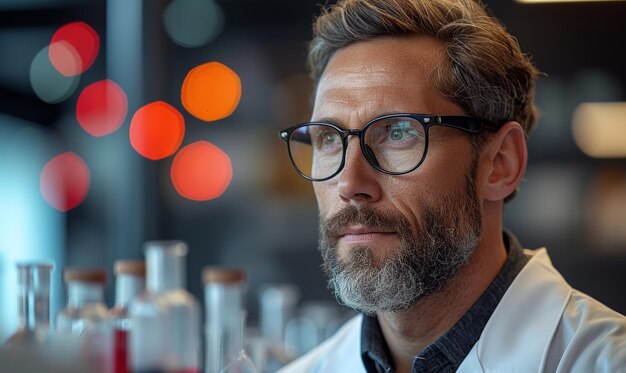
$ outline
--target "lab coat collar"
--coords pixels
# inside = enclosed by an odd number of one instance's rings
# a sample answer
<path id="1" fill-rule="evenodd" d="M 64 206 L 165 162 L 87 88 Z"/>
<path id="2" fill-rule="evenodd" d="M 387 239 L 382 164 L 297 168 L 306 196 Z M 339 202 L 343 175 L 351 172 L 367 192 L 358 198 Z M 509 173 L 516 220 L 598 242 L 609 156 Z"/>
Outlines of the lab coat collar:
<path id="1" fill-rule="evenodd" d="M 478 371 L 495 372 L 538 372 L 543 370 L 543 364 L 552 339 L 573 290 L 552 265 L 546 250 L 542 248 L 535 251 L 525 250 L 525 254 L 531 256 L 529 263 L 520 272 L 507 291 L 485 327 L 479 340 L 460 367 L 458 372 L 474 372 Z"/>

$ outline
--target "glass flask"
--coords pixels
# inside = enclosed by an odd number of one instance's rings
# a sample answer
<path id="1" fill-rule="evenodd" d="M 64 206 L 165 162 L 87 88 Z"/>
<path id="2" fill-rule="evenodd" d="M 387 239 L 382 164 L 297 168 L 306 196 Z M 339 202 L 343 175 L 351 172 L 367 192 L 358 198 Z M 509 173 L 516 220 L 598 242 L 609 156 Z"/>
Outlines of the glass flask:
<path id="1" fill-rule="evenodd" d="M 296 316 L 296 309 L 300 296 L 300 292 L 298 286 L 286 283 L 281 284 L 267 284 L 262 287 L 259 292 L 260 312 L 260 324 L 261 332 L 266 349 L 265 366 L 263 371 L 272 372 L 277 370 L 291 361 L 296 357 L 296 351 L 286 343 L 286 331 L 288 323 Z"/>
<path id="2" fill-rule="evenodd" d="M 151 241 L 144 244 L 146 260 L 146 292 L 132 299 L 129 305 L 129 313 L 132 330 L 130 334 L 130 364 L 132 372 L 200 373 L 200 309 L 197 301 L 185 288 L 186 269 L 185 262 L 188 247 L 183 241 Z"/>
<path id="3" fill-rule="evenodd" d="M 287 325 L 285 333 L 285 343 L 288 349 L 295 352 L 295 356 L 299 357 L 305 354 L 320 344 L 335 333 L 343 323 L 340 313 L 340 308 L 335 302 L 327 301 L 306 301 L 302 303 L 298 309 L 298 315 L 290 320 Z"/>
<path id="4" fill-rule="evenodd" d="M 106 271 L 98 269 L 79 269 L 69 268 L 64 271 L 64 280 L 67 286 L 68 301 L 66 307 L 60 311 L 57 317 L 57 333 L 60 340 L 72 352 L 78 351 L 81 358 L 85 359 L 94 371 L 109 373 L 112 371 L 112 347 L 113 333 L 107 307 L 104 302 L 104 289 L 106 281 Z"/>
<path id="5" fill-rule="evenodd" d="M 144 292 L 145 288 L 145 262 L 140 260 L 117 260 L 114 265 L 114 271 L 116 276 L 115 301 L 115 306 L 111 309 L 110 314 L 114 330 L 113 353 L 113 368 L 115 373 L 125 373 L 130 372 L 128 360 L 128 335 L 133 332 L 128 313 L 128 306 L 132 298 Z"/>
<path id="6" fill-rule="evenodd" d="M 19 325 L 18 330 L 11 336 L 7 339 L 6 344 L 10 346 L 37 345 L 48 344 L 51 338 L 50 325 L 50 286 L 51 272 L 53 268 L 53 263 L 17 263 L 18 283 Z"/>
<path id="7" fill-rule="evenodd" d="M 252 373 L 257 371 L 244 349 L 245 314 L 242 305 L 245 281 L 245 272 L 240 269 L 217 267 L 206 267 L 203 272 L 203 280 L 205 292 L 206 330 L 206 350 L 205 373 Z"/>

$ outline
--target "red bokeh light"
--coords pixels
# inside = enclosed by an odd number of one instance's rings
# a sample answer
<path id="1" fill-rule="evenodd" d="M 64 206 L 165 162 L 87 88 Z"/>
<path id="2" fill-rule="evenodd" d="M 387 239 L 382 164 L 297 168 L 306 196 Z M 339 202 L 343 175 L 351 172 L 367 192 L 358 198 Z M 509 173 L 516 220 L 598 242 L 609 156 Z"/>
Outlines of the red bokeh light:
<path id="1" fill-rule="evenodd" d="M 227 154 L 218 147 L 205 141 L 199 141 L 186 146 L 179 151 L 174 158 L 170 173 L 171 179 L 176 190 L 180 195 L 188 199 L 198 201 L 204 201 L 216 198 L 222 195 L 228 187 L 232 178 L 232 168 L 231 161 Z"/>
<path id="2" fill-rule="evenodd" d="M 64 212 L 74 208 L 80 204 L 85 198 L 88 192 L 90 181 L 90 175 L 88 167 L 85 163 L 79 156 L 72 152 L 65 152 L 53 158 L 44 166 L 40 176 L 40 191 L 44 199 L 54 208 L 60 211 Z"/>
<path id="3" fill-rule="evenodd" d="M 49 50 L 49 57 L 52 64 L 59 73 L 68 77 L 81 74 L 87 70 L 94 62 L 98 54 L 100 44 L 100 40 L 96 31 L 90 26 L 83 22 L 73 22 L 60 27 L 54 34 L 51 40 Z"/>
<path id="4" fill-rule="evenodd" d="M 161 101 L 157 101 L 141 107 L 134 115 L 131 121 L 129 135 L 132 147 L 140 154 L 148 159 L 155 160 L 165 158 L 175 153 L 182 143 L 185 131 L 185 125 L 183 116 L 177 109 L 165 102 Z"/>
<path id="5" fill-rule="evenodd" d="M 93 136 L 98 137 L 107 135 L 112 133 L 119 129 L 126 118 L 128 107 L 127 95 L 114 81 L 106 79 L 96 82 L 86 87 L 81 93 L 78 99 L 76 107 L 76 116 L 78 122 L 84 130 Z"/>

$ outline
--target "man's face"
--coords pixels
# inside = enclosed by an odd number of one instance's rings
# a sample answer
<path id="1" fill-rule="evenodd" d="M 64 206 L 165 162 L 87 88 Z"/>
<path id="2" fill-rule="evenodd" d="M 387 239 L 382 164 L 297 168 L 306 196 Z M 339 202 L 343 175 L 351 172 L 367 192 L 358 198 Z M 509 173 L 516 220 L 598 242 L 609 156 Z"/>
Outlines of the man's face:
<path id="1" fill-rule="evenodd" d="M 481 237 L 481 211 L 475 188 L 477 157 L 463 131 L 437 126 L 429 131 L 429 147 L 425 160 L 417 170 L 404 175 L 387 175 L 377 171 L 368 163 L 361 152 L 357 137 L 351 136 L 346 154 L 346 164 L 340 174 L 327 181 L 313 183 L 320 212 L 320 248 L 331 283 L 339 300 L 349 306 L 370 314 L 380 311 L 397 311 L 407 309 L 420 298 L 441 288 L 468 260 Z M 381 115 L 395 113 L 410 113 L 452 115 L 464 115 L 462 109 L 444 98 L 433 88 L 432 80 L 436 77 L 438 64 L 445 63 L 443 45 L 424 35 L 399 38 L 384 38 L 356 43 L 337 51 L 329 63 L 319 83 L 312 120 L 331 122 L 347 129 L 360 128 L 370 120 Z"/>

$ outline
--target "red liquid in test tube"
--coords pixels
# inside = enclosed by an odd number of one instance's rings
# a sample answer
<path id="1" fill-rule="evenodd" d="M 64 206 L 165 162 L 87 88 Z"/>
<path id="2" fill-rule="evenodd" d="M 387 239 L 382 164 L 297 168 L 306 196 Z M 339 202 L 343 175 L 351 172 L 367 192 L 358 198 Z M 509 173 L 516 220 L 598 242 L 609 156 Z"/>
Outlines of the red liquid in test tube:
<path id="1" fill-rule="evenodd" d="M 127 341 L 128 331 L 121 329 L 116 329 L 114 337 L 114 373 L 129 373 L 130 371 L 128 367 L 128 356 Z"/>

